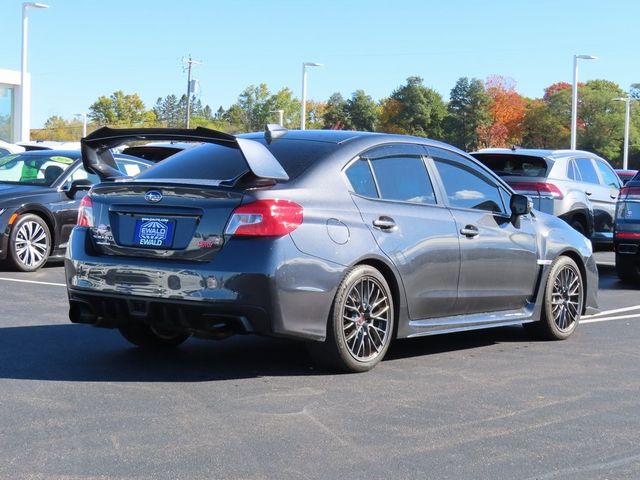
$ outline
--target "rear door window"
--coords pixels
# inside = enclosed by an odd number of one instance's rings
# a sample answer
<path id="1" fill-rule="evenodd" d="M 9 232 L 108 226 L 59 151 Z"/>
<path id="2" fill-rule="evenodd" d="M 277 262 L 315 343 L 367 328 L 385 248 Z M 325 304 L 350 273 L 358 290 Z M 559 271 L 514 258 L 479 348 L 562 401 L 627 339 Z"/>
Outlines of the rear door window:
<path id="1" fill-rule="evenodd" d="M 374 176 L 381 198 L 392 200 L 435 205 L 436 201 L 433 187 L 424 162 L 424 150 L 416 145 L 390 145 L 376 148 L 365 153 L 362 157 L 367 159 L 371 164 Z"/>
<path id="2" fill-rule="evenodd" d="M 575 161 L 582 180 L 584 182 L 595 184 L 600 184 L 599 178 L 596 171 L 594 167 L 591 159 L 587 158 L 576 158 Z"/>
<path id="3" fill-rule="evenodd" d="M 346 174 L 353 189 L 356 194 L 372 198 L 378 197 L 378 195 L 374 179 L 367 159 L 360 159 L 355 162 L 347 169 Z"/>

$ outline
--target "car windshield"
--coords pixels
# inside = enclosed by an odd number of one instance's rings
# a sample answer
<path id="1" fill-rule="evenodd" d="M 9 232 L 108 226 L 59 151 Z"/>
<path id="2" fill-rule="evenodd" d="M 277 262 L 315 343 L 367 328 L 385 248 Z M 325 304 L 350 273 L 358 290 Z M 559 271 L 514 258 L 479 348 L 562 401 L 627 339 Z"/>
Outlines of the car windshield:
<path id="1" fill-rule="evenodd" d="M 66 170 L 75 160 L 74 158 L 45 152 L 35 154 L 17 154 L 5 156 L 0 158 L 0 182 L 18 184 L 51 186 Z"/>

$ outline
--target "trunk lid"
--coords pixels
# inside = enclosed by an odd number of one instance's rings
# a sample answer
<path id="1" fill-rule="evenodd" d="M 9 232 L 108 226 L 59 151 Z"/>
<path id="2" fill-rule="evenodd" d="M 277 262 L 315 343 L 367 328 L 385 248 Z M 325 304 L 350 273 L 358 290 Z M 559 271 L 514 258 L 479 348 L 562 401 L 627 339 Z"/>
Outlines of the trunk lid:
<path id="1" fill-rule="evenodd" d="M 165 184 L 134 182 L 115 182 L 101 184 L 93 188 L 91 195 L 93 206 L 93 225 L 90 229 L 90 235 L 96 254 L 152 258 L 172 260 L 211 261 L 224 245 L 224 230 L 231 214 L 242 201 L 243 193 L 232 189 L 199 185 Z"/>

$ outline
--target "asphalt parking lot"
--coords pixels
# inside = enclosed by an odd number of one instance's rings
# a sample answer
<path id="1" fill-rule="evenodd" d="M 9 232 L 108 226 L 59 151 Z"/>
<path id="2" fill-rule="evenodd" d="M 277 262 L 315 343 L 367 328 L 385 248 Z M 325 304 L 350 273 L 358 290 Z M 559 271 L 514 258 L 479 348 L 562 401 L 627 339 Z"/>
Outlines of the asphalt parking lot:
<path id="1" fill-rule="evenodd" d="M 332 375 L 314 369 L 302 344 L 258 337 L 235 337 L 223 342 L 191 340 L 175 351 L 163 354 L 143 352 L 128 345 L 116 332 L 69 324 L 62 266 L 54 264 L 32 275 L 0 270 L 1 313 L 0 334 L 0 478 L 93 479 L 99 478 L 334 479 L 412 478 L 465 479 L 640 479 L 640 352 L 640 287 L 626 286 L 616 280 L 611 252 L 598 252 L 601 314 L 584 319 L 573 337 L 564 342 L 533 341 L 518 327 L 401 341 L 392 346 L 387 359 L 366 375 Z"/>

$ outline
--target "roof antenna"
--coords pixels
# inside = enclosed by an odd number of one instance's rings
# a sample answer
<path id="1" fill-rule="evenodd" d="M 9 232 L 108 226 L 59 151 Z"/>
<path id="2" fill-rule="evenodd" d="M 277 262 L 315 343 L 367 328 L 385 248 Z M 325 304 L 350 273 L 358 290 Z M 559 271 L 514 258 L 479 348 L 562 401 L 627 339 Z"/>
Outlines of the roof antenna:
<path id="1" fill-rule="evenodd" d="M 278 124 L 265 124 L 265 134 L 264 134 L 266 141 L 270 144 L 274 140 L 279 138 L 285 135 L 288 131 L 288 129 Z"/>

